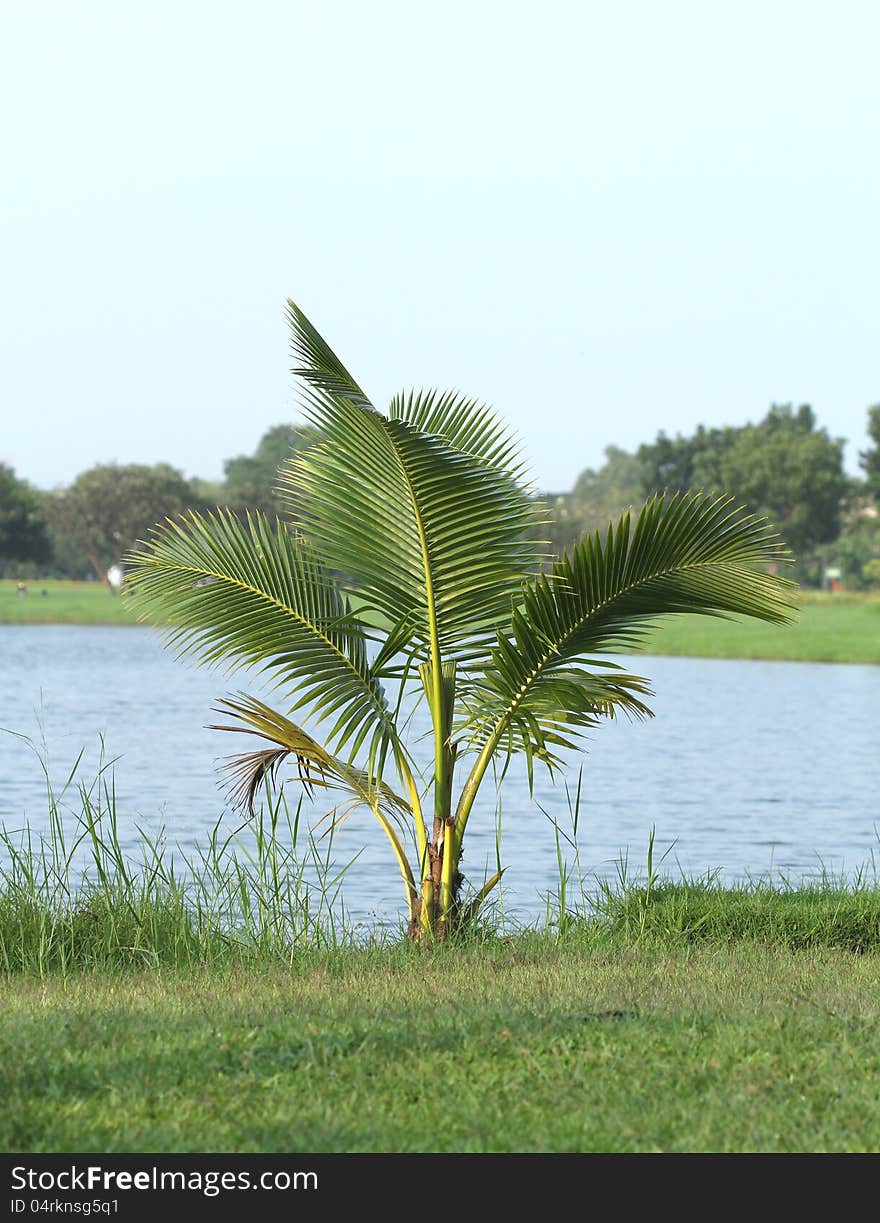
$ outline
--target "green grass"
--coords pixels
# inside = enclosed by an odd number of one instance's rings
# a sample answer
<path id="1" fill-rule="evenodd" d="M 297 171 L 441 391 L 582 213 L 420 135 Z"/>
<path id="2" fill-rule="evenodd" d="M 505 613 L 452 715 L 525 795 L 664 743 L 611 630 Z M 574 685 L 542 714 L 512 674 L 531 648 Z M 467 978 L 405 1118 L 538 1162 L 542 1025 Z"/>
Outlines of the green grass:
<path id="1" fill-rule="evenodd" d="M 649 654 L 725 658 L 862 663 L 880 663 L 880 596 L 811 593 L 803 596 L 797 624 L 780 626 L 756 621 L 734 621 L 702 616 L 671 617 L 654 632 L 643 649 Z"/>
<path id="2" fill-rule="evenodd" d="M 81 813 L 65 813 L 50 790 L 50 828 L 44 835 L 0 829 L 0 974 L 45 977 L 126 971 L 133 968 L 223 970 L 236 966 L 293 966 L 320 955 L 386 947 L 401 942 L 404 930 L 365 935 L 345 918 L 344 877 L 349 865 L 331 865 L 334 847 L 300 826 L 300 809 L 290 813 L 283 797 L 237 828 L 214 828 L 206 844 L 186 854 L 169 850 L 163 834 L 151 839 L 142 831 L 138 858 L 133 860 L 120 848 L 113 782 L 80 787 Z M 603 944 L 634 945 L 656 940 L 674 946 L 752 942 L 796 950 L 827 948 L 880 955 L 880 887 L 873 862 L 852 878 L 825 877 L 807 884 L 761 881 L 724 887 L 712 879 L 665 881 L 654 871 L 652 834 L 643 884 L 619 875 L 616 887 L 603 880 L 591 888 L 560 858 L 558 889 L 548 894 L 542 935 L 562 939 L 572 931 Z M 492 920 L 491 909 L 480 926 L 462 936 L 465 944 L 495 944 L 499 939 L 530 938 L 536 931 Z"/>
<path id="3" fill-rule="evenodd" d="M 829 878 L 807 886 L 763 881 L 725 887 L 710 881 L 664 881 L 651 887 L 629 887 L 614 895 L 607 892 L 597 903 L 598 918 L 612 936 L 629 941 L 657 941 L 670 945 L 756 943 L 794 950 L 831 947 L 861 954 L 866 951 L 880 954 L 880 886 L 864 872 L 861 878 L 847 884 Z"/>
<path id="4" fill-rule="evenodd" d="M 0 624 L 65 624 L 88 625 L 111 624 L 135 624 L 136 620 L 124 601 L 105 584 L 96 582 L 46 581 L 27 582 L 27 595 L 19 596 L 15 581 L 1 580 L 0 585 Z"/>
<path id="5" fill-rule="evenodd" d="M 757 621 L 730 621 L 713 617 L 693 616 L 670 617 L 653 633 L 644 650 L 648 653 L 687 656 L 865 663 L 880 663 L 880 595 L 850 594 L 829 595 L 811 591 L 803 596 L 798 623 L 782 627 Z M 37 582 L 29 584 L 27 597 L 18 597 L 15 581 L 0 581 L 0 623 L 115 624 L 133 625 L 137 623 L 124 598 L 112 594 L 107 586 L 101 583 Z"/>
<path id="6" fill-rule="evenodd" d="M 347 866 L 333 866 L 333 835 L 321 839 L 300 821 L 301 804 L 290 812 L 283 794 L 253 819 L 231 828 L 218 821 L 205 844 L 187 853 L 169 849 L 163 832 L 152 838 L 142 832 L 138 858 L 132 860 L 120 847 L 112 765 L 101 766 L 91 784 L 76 781 L 78 759 L 67 785 L 56 795 L 46 776 L 49 825 L 46 833 L 0 828 L 0 972 L 46 974 L 110 970 L 138 966 L 218 966 L 254 960 L 287 962 L 301 952 L 343 947 L 353 942 L 341 890 Z M 65 806 L 72 792 L 80 808 Z"/>
<path id="7" fill-rule="evenodd" d="M 561 940 L 533 937 L 469 949 L 337 951 L 293 965 L 243 965 L 226 970 L 152 971 L 5 980 L 0 1052 L 0 1148 L 27 1151 L 206 1151 L 237 1152 L 470 1151 L 640 1152 L 654 1151 L 874 1151 L 880 1150 L 880 956 L 822 948 L 799 952 L 753 943 L 718 945 L 601 944 L 573 933 Z"/>

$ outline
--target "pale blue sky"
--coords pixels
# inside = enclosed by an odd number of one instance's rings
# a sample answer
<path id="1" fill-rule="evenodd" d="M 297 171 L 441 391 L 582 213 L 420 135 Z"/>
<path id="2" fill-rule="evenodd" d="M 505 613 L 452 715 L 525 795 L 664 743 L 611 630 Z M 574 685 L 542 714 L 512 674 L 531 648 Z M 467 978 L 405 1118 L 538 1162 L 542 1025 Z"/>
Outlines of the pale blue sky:
<path id="1" fill-rule="evenodd" d="M 832 435 L 848 437 L 847 467 L 855 473 L 869 404 L 880 401 L 880 159 L 878 155 L 880 6 L 873 2 L 514 2 L 168 2 L 0 0 L 0 103 L 2 107 L 0 457 L 41 487 L 63 484 L 96 461 L 171 462 L 189 475 L 220 476 L 224 458 L 253 449 L 265 428 L 296 416 L 282 305 L 293 296 L 380 406 L 403 384 L 454 386 L 492 402 L 519 433 L 541 489 L 564 489 L 612 443 L 631 449 L 656 434 L 759 419 L 772 402 L 810 402 Z"/>

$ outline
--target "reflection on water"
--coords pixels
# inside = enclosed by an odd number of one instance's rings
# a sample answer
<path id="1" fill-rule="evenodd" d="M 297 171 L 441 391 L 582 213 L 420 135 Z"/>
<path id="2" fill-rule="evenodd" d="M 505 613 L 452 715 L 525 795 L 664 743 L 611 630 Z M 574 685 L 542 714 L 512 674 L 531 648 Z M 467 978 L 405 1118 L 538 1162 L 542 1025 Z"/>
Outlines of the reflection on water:
<path id="1" fill-rule="evenodd" d="M 880 667 L 671 658 L 639 656 L 627 664 L 652 680 L 656 718 L 648 723 L 610 722 L 592 733 L 584 756 L 572 764 L 570 783 L 584 764 L 579 836 L 582 870 L 588 877 L 615 878 L 624 859 L 635 876 L 642 870 L 651 829 L 656 827 L 655 860 L 664 853 L 663 874 L 700 876 L 717 869 L 723 881 L 783 875 L 796 882 L 826 871 L 851 874 L 868 864 L 878 844 L 880 777 Z M 154 834 L 164 825 L 170 843 L 188 846 L 203 839 L 225 807 L 216 762 L 231 749 L 224 736 L 206 729 L 217 696 L 246 686 L 246 676 L 225 677 L 176 663 L 152 633 L 141 628 L 4 626 L 0 628 L 0 727 L 35 740 L 55 786 L 61 788 L 82 748 L 81 777 L 94 776 L 103 740 L 105 755 L 114 760 L 122 843 L 136 849 L 138 824 Z M 535 802 L 529 800 L 523 772 L 511 767 L 501 793 L 501 858 L 506 867 L 505 909 L 525 921 L 541 917 L 558 877 L 553 820 L 571 830 L 565 789 L 536 774 Z M 363 851 L 347 877 L 344 892 L 349 914 L 358 920 L 393 919 L 400 910 L 399 877 L 386 840 L 367 814 L 357 814 L 337 834 L 337 855 L 343 861 Z M 14 734 L 0 734 L 0 820 L 8 827 L 46 828 L 45 778 L 32 748 Z M 468 826 L 463 869 L 475 883 L 496 869 L 496 797 L 488 783 Z"/>

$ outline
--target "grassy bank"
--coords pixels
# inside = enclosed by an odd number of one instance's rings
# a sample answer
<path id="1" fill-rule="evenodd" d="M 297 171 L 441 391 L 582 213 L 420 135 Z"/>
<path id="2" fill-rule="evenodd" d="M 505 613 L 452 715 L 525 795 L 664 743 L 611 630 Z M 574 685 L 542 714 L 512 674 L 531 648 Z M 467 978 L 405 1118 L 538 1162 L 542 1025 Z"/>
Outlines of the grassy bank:
<path id="1" fill-rule="evenodd" d="M 418 949 L 397 938 L 358 940 L 331 915 L 336 880 L 301 868 L 315 844 L 297 844 L 296 817 L 256 825 L 237 849 L 216 837 L 180 871 L 158 843 L 145 842 L 140 868 L 122 859 L 112 809 L 97 810 L 84 792 L 83 823 L 67 832 L 56 815 L 48 838 L 7 837 L 0 854 L 0 1094 L 0 1149 L 19 1151 L 202 1151 L 243 1152 L 450 1151 L 875 1151 L 880 1149 L 880 888 L 875 877 L 797 887 L 755 883 L 734 888 L 657 879 L 616 890 L 601 886 L 577 913 L 556 912 L 546 927 L 505 932 L 485 924 L 462 942 Z M 92 864 L 87 882 L 78 881 L 74 865 L 78 836 Z"/>
<path id="2" fill-rule="evenodd" d="M 880 663 L 880 595 L 828 594 L 812 592 L 804 594 L 797 625 L 777 626 L 755 621 L 735 622 L 706 617 L 686 616 L 671 618 L 653 633 L 645 652 L 668 655 L 868 663 Z M 0 586 L 0 624 L 136 624 L 124 599 L 112 594 L 107 586 L 99 583 L 47 582 L 29 584 L 26 597 L 18 596 L 15 582 L 1 581 Z"/>
<path id="3" fill-rule="evenodd" d="M 674 944 L 606 942 L 571 931 L 564 939 L 529 937 L 470 949 L 334 951 L 285 965 L 241 965 L 222 970 L 154 970 L 5 980 L 0 1053 L 3 1100 L 0 1146 L 7 1151 L 604 1151 L 877 1151 L 880 1147 L 880 1000 L 880 955 L 819 947 L 798 952 L 757 942 Z"/>

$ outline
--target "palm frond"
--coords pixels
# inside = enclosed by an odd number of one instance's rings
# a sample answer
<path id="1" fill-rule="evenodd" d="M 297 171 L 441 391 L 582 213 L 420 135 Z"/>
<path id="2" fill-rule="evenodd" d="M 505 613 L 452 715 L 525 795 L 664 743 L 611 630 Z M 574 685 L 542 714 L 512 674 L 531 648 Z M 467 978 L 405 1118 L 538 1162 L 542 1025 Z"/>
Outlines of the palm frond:
<path id="1" fill-rule="evenodd" d="M 325 396 L 332 400 L 343 399 L 368 411 L 375 411 L 369 400 L 337 356 L 294 302 L 287 300 L 287 314 L 291 336 L 291 351 L 296 363 L 294 371 L 313 391 L 319 398 Z"/>
<path id="2" fill-rule="evenodd" d="M 699 493 L 656 497 L 643 507 L 633 529 L 629 513 L 622 516 L 604 540 L 597 534 L 585 537 L 555 563 L 551 571 L 527 585 L 509 637 L 500 633 L 482 675 L 473 678 L 467 695 L 469 714 L 458 730 L 475 751 L 493 743 L 540 756 L 549 755 L 555 736 L 571 745 L 571 733 L 621 709 L 641 717 L 651 712 L 641 698 L 651 694 L 644 680 L 595 655 L 638 649 L 656 620 L 668 614 L 747 615 L 777 623 L 792 619 L 795 585 L 767 570 L 787 558 L 785 547 L 764 521 L 744 513 L 730 497 L 715 498 Z"/>
<path id="3" fill-rule="evenodd" d="M 327 738 L 337 753 L 347 746 L 351 758 L 366 744 L 371 768 L 380 772 L 388 749 L 400 750 L 384 690 L 368 664 L 365 630 L 308 543 L 260 514 L 249 515 L 244 524 L 229 511 L 219 510 L 204 517 L 194 513 L 179 520 L 166 520 L 128 559 L 127 592 L 141 618 L 158 621 L 166 641 L 181 657 L 192 657 L 208 665 L 225 665 L 227 673 L 246 666 L 268 674 L 290 696 L 292 711 L 308 708 L 314 717 L 331 723 Z"/>
<path id="4" fill-rule="evenodd" d="M 311 450 L 296 456 L 281 470 L 280 489 L 289 491 L 301 530 L 313 541 L 330 567 L 351 576 L 360 597 L 394 624 L 406 619 L 423 658 L 435 638 L 444 655 L 465 656 L 494 634 L 497 624 L 507 624 L 523 579 L 537 570 L 537 545 L 526 537 L 536 518 L 535 501 L 517 480 L 518 468 L 507 466 L 514 453 L 503 428 L 486 406 L 454 396 L 425 396 L 397 405 L 391 418 L 377 412 L 298 309 L 290 304 L 294 354 L 300 363 L 293 371 L 306 383 L 305 412 L 321 439 Z"/>
<path id="5" fill-rule="evenodd" d="M 226 765 L 231 782 L 230 799 L 253 813 L 255 796 L 264 784 L 274 782 L 284 760 L 293 755 L 297 766 L 296 779 L 313 792 L 317 786 L 326 791 L 339 791 L 349 796 L 340 813 L 337 805 L 323 817 L 329 821 L 328 831 L 336 827 L 359 805 L 365 805 L 377 819 L 389 839 L 405 884 L 411 920 L 417 920 L 419 893 L 410 863 L 395 824 L 399 826 L 413 817 L 413 809 L 385 783 L 377 780 L 372 772 L 354 767 L 350 762 L 337 758 L 302 728 L 257 698 L 243 694 L 236 700 L 226 698 L 219 703 L 218 712 L 227 713 L 235 720 L 233 724 L 217 724 L 213 729 L 254 735 L 272 744 L 271 748 L 251 751 L 232 758 Z"/>
<path id="6" fill-rule="evenodd" d="M 517 443 L 506 424 L 489 405 L 453 390 L 442 391 L 432 388 L 397 393 L 388 408 L 391 419 L 403 420 L 421 432 L 438 436 L 454 449 L 474 456 L 487 465 L 504 471 L 518 481 L 523 481 L 526 474 L 526 464 L 520 457 Z"/>
<path id="7" fill-rule="evenodd" d="M 311 797 L 316 790 L 345 792 L 372 810 L 380 810 L 396 821 L 412 814 L 410 806 L 385 783 L 376 781 L 370 773 L 336 757 L 301 727 L 259 699 L 242 693 L 237 699 L 225 698 L 217 702 L 216 712 L 233 717 L 233 723 L 211 724 L 210 729 L 255 736 L 272 744 L 271 748 L 254 750 L 231 757 L 223 767 L 230 781 L 229 797 L 234 807 L 254 813 L 254 801 L 267 782 L 274 785 L 283 762 L 293 757 L 296 769 L 293 779 L 300 783 Z"/>

